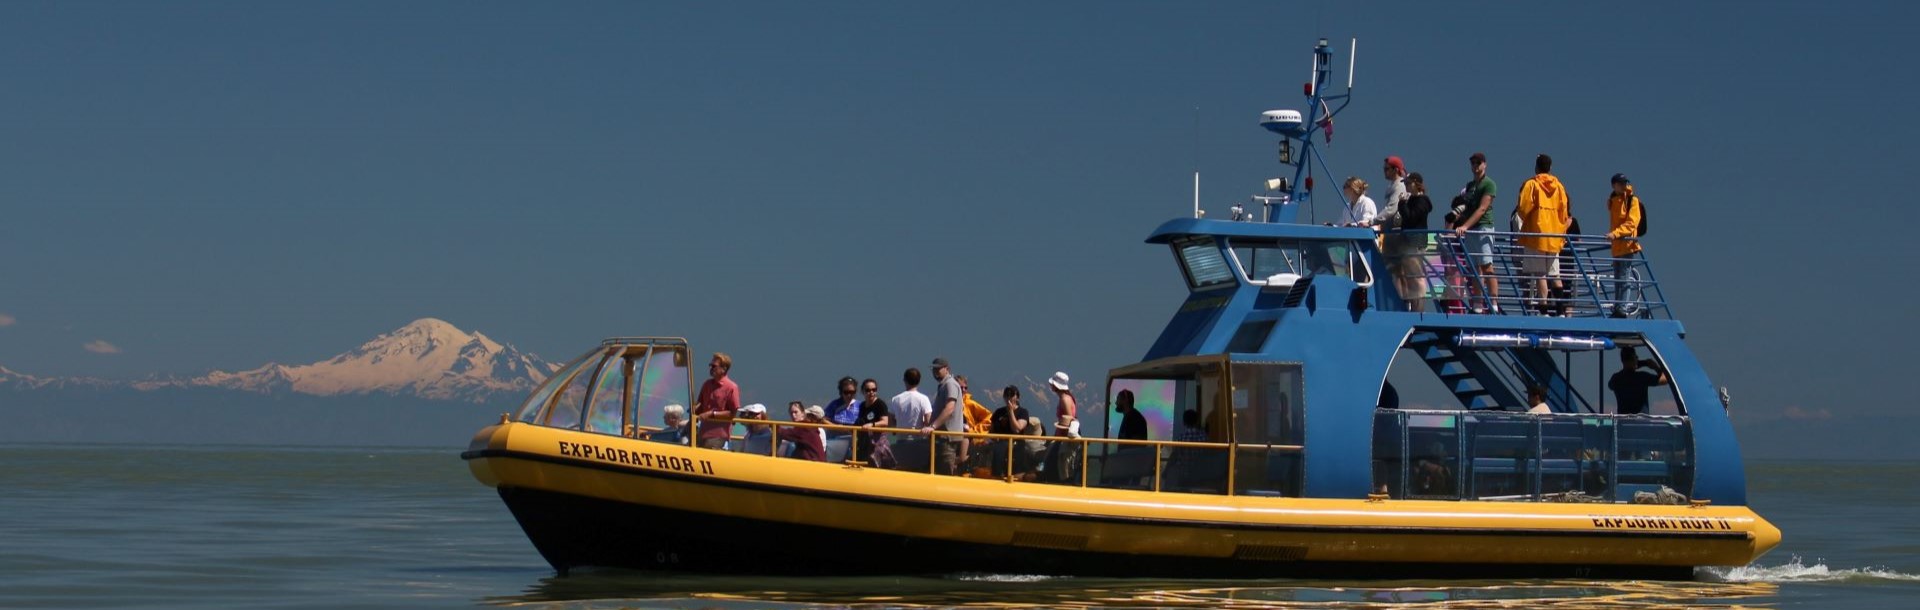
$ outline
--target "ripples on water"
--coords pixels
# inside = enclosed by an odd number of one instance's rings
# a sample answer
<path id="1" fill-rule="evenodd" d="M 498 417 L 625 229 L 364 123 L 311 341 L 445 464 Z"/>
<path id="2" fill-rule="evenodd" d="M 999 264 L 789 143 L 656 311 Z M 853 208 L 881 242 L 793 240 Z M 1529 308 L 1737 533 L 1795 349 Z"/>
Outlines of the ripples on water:
<path id="1" fill-rule="evenodd" d="M 1063 578 L 985 573 L 913 578 L 766 578 L 584 569 L 560 579 L 541 561 L 493 493 L 473 481 L 453 450 L 223 448 L 15 445 L 0 451 L 0 607 L 137 608 L 367 608 L 489 605 L 574 608 L 627 607 L 696 608 L 974 606 L 1238 608 L 1445 606 L 1467 608 L 1587 608 L 1820 606 L 1905 607 L 1920 593 L 1920 532 L 1905 515 L 1920 494 L 1885 482 L 1920 480 L 1920 465 L 1876 463 L 1761 464 L 1751 470 L 1756 508 L 1786 531 L 1786 544 L 1756 566 L 1700 570 L 1698 582 L 1594 581 L 1184 581 Z"/>

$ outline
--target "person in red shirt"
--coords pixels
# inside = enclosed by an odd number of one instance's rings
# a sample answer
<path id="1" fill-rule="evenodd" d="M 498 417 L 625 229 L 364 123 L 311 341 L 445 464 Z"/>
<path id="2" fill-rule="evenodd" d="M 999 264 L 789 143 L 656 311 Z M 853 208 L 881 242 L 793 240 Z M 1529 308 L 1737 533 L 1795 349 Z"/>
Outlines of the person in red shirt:
<path id="1" fill-rule="evenodd" d="M 694 415 L 699 419 L 698 432 L 699 445 L 703 448 L 714 449 L 723 449 L 730 437 L 733 417 L 740 408 L 739 390 L 735 382 L 728 378 L 731 366 L 731 357 L 724 353 L 715 353 L 710 362 L 709 369 L 710 377 L 703 385 L 699 393 Z"/>

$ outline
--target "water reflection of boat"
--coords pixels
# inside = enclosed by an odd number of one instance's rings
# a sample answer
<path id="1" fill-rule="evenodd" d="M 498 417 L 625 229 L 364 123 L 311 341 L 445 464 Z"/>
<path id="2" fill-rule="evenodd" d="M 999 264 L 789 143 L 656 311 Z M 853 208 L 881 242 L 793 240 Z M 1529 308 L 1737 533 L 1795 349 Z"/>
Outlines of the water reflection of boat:
<path id="1" fill-rule="evenodd" d="M 1023 472 L 961 477 L 927 473 L 932 444 L 901 429 L 899 447 L 919 467 L 897 470 L 803 461 L 644 440 L 668 404 L 691 404 L 690 346 L 681 339 L 611 338 L 556 373 L 519 412 L 477 433 L 464 457 L 479 481 L 496 488 L 540 553 L 555 567 L 615 566 L 713 572 L 865 574 L 967 572 L 1196 577 L 1691 577 L 1695 566 L 1744 566 L 1779 543 L 1780 532 L 1748 508 L 1739 449 L 1709 380 L 1686 346 L 1644 259 L 1617 277 L 1603 241 L 1570 237 L 1562 317 L 1533 316 L 1519 296 L 1457 295 L 1470 309 L 1409 314 L 1396 290 L 1374 285 L 1389 263 L 1370 230 L 1290 223 L 1312 192 L 1301 181 L 1317 157 L 1301 125 L 1319 125 L 1330 54 L 1324 43 L 1315 52 L 1316 82 L 1307 116 L 1269 125 L 1287 136 L 1283 154 L 1300 172 L 1288 197 L 1270 199 L 1264 222 L 1172 219 L 1146 240 L 1169 248 L 1189 295 L 1142 361 L 1109 372 L 1107 396 L 1129 391 L 1150 416 L 1153 439 L 1173 438 L 1174 424 L 1191 410 L 1204 440 L 1182 442 L 973 435 L 978 451 L 1013 457 L 1021 442 L 1038 443 L 1055 456 Z M 1608 355 L 1629 346 L 1649 355 L 1671 374 L 1673 397 L 1657 414 L 1610 414 L 1602 388 L 1580 383 L 1574 356 L 1595 354 L 1597 379 Z M 1410 260 L 1438 287 L 1478 286 L 1478 273 L 1447 235 L 1413 234 L 1426 247 Z M 1404 410 L 1385 374 L 1397 360 L 1429 373 L 1458 405 Z M 1518 398 L 1524 387 L 1544 388 L 1551 414 L 1527 414 Z M 1505 252 L 1516 235 L 1493 236 Z"/>

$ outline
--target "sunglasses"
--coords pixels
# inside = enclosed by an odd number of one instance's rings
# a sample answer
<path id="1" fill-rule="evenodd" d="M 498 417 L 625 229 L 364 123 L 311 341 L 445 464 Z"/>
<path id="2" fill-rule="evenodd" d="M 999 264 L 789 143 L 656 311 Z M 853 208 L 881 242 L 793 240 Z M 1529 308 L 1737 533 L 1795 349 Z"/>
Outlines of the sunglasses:
<path id="1" fill-rule="evenodd" d="M 867 387 L 869 388 L 864 388 L 864 392 L 870 393 L 874 393 L 878 391 L 878 387 Z"/>

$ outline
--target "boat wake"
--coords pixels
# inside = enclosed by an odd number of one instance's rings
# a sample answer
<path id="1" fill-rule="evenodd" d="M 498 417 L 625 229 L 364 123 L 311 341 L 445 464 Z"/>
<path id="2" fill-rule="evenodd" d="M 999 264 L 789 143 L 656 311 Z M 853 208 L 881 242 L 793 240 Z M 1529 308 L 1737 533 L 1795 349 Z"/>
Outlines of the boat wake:
<path id="1" fill-rule="evenodd" d="M 1806 565 L 1800 556 L 1795 555 L 1788 563 L 1775 566 L 1753 564 L 1734 568 L 1706 568 L 1701 571 L 1704 579 L 1725 582 L 1807 583 L 1814 582 L 1857 583 L 1890 582 L 1920 582 L 1920 575 L 1903 573 L 1880 567 L 1834 569 L 1817 560 L 1813 565 Z"/>
<path id="2" fill-rule="evenodd" d="M 947 578 L 964 581 L 979 582 L 1018 583 L 1026 583 L 1043 582 L 1064 579 L 1068 577 L 1057 576 L 1022 574 L 965 573 L 949 574 Z"/>

